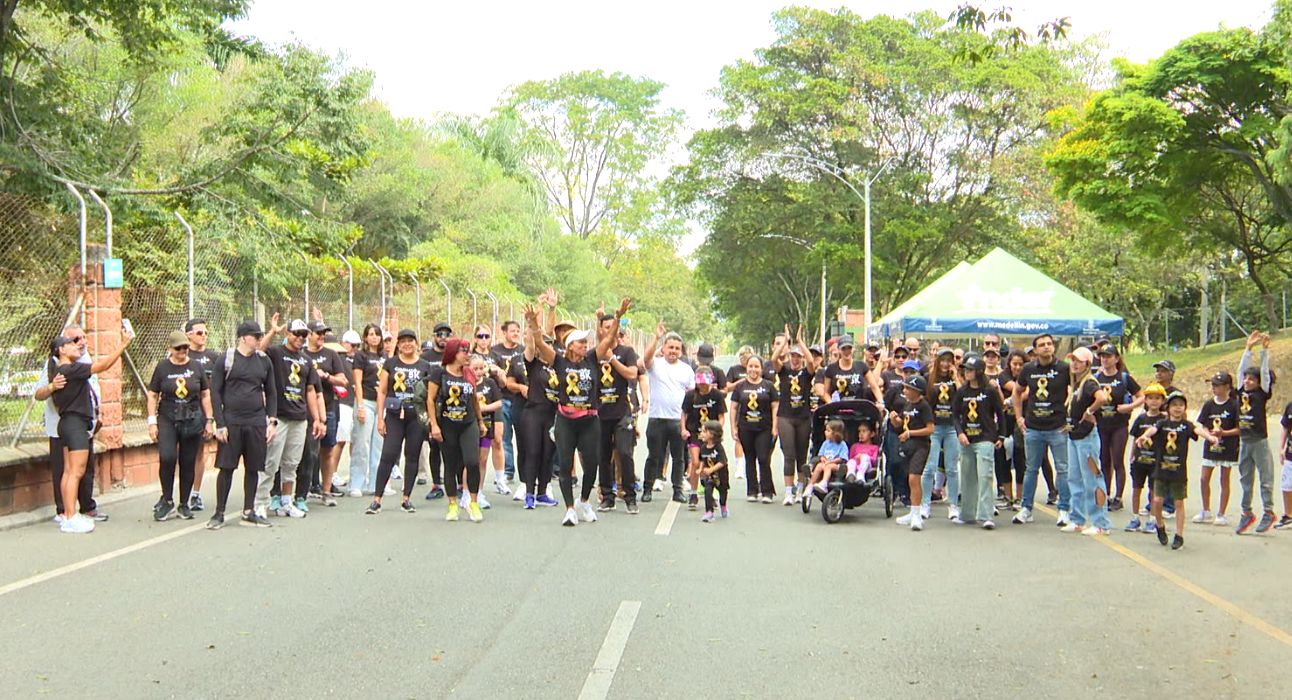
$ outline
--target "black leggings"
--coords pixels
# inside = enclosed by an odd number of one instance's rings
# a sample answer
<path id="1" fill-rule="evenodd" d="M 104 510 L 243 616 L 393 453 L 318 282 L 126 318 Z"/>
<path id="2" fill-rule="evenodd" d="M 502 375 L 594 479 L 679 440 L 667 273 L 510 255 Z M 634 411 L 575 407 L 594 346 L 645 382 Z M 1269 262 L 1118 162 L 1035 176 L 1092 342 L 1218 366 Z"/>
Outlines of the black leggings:
<path id="1" fill-rule="evenodd" d="M 458 476 L 465 470 L 467 490 L 472 494 L 478 494 L 480 486 L 479 451 L 480 438 L 478 424 L 473 420 L 469 423 L 462 424 L 447 420 L 441 420 L 439 424 L 443 439 L 439 446 L 443 461 L 445 494 L 450 498 L 457 498 L 459 490 Z"/>
<path id="2" fill-rule="evenodd" d="M 739 440 L 743 448 L 746 460 L 747 495 L 752 496 L 763 495 L 771 497 L 776 493 L 771 470 L 772 435 L 769 428 L 756 428 L 738 427 Z"/>
<path id="3" fill-rule="evenodd" d="M 187 504 L 194 484 L 196 459 L 203 441 L 203 435 L 199 434 L 182 439 L 177 435 L 173 422 L 159 415 L 157 424 L 158 430 L 159 475 L 163 497 L 167 501 L 174 501 L 173 492 L 177 462 L 179 469 L 179 483 L 181 502 Z"/>
<path id="4" fill-rule="evenodd" d="M 998 487 L 1002 487 L 1006 484 L 1012 483 L 1020 487 L 1023 483 L 1026 470 L 1025 445 L 1025 438 L 1016 427 L 1013 436 L 1014 440 L 1012 453 L 1007 453 L 1003 446 L 995 450 L 995 473 Z M 1016 488 L 1013 492 L 1017 498 L 1020 494 Z"/>
<path id="5" fill-rule="evenodd" d="M 730 482 L 728 468 L 723 468 L 706 477 L 702 483 L 705 497 L 705 509 L 707 513 L 712 513 L 715 509 L 714 492 L 718 492 L 720 505 L 726 508 Z"/>
<path id="6" fill-rule="evenodd" d="M 783 469 L 783 475 L 787 477 L 799 475 L 806 476 L 810 475 L 807 459 L 811 438 L 811 421 L 809 417 L 780 416 L 778 420 L 779 439 L 784 462 Z"/>
<path id="7" fill-rule="evenodd" d="M 560 487 L 566 508 L 574 506 L 573 487 L 573 470 L 574 452 L 578 450 L 583 476 L 581 482 L 581 498 L 586 501 L 592 493 L 598 462 L 600 420 L 594 415 L 573 419 L 558 414 L 555 421 L 555 436 L 560 472 Z"/>
<path id="8" fill-rule="evenodd" d="M 1128 425 L 1124 422 L 1119 421 L 1112 425 L 1099 424 L 1098 429 L 1101 445 L 1100 463 L 1106 487 L 1106 493 L 1116 498 L 1120 498 L 1125 488 L 1127 476 L 1125 457 L 1125 450 L 1128 439 Z M 1116 478 L 1116 491 L 1113 487 L 1114 474 Z"/>
<path id="9" fill-rule="evenodd" d="M 387 411 L 385 415 L 386 435 L 380 459 L 377 480 L 375 487 L 375 497 L 380 498 L 384 492 L 395 464 L 399 459 L 401 443 L 405 459 L 405 473 L 403 483 L 403 495 L 406 500 L 411 496 L 419 467 L 420 452 L 427 438 L 425 429 L 418 423 L 416 411 L 411 408 L 406 408 L 401 411 Z"/>
<path id="10" fill-rule="evenodd" d="M 556 448 L 550 433 L 556 415 L 554 407 L 541 407 L 527 406 L 521 416 L 520 425 L 521 464 L 520 475 L 528 493 L 536 498 L 545 493 L 552 476 L 552 469 Z"/>
<path id="11" fill-rule="evenodd" d="M 618 456 L 620 467 L 619 487 L 625 491 L 627 500 L 634 500 L 635 466 L 633 462 L 634 428 L 632 421 L 628 418 L 601 420 L 600 431 L 600 463 L 599 476 L 601 497 L 613 503 L 616 497 L 614 486 L 616 482 L 614 455 Z"/>

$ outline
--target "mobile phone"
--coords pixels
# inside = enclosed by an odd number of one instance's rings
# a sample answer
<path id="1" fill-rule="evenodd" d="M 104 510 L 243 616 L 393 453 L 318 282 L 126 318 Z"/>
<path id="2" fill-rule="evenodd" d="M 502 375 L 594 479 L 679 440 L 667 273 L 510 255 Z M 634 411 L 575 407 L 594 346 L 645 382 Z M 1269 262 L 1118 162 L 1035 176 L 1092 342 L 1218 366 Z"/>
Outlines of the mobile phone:
<path id="1" fill-rule="evenodd" d="M 124 317 L 121 322 L 123 329 L 128 333 L 133 335 L 134 333 L 133 326 L 130 320 Z"/>

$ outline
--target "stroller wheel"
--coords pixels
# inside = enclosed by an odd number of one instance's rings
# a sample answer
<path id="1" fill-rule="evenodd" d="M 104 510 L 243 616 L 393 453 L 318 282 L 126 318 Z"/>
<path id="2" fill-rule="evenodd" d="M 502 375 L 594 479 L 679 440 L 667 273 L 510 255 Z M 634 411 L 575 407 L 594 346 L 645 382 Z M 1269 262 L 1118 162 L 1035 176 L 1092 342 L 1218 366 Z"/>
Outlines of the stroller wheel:
<path id="1" fill-rule="evenodd" d="M 815 496 L 814 489 L 808 487 L 803 495 L 801 502 L 802 513 L 807 514 L 810 512 L 812 500 Z"/>
<path id="2" fill-rule="evenodd" d="M 841 518 L 844 512 L 843 491 L 839 488 L 832 488 L 823 498 L 821 507 L 823 518 L 827 524 L 837 523 Z"/>
<path id="3" fill-rule="evenodd" d="M 892 477 L 886 470 L 883 481 L 883 499 L 885 511 L 885 516 L 891 518 L 893 514 L 894 506 L 894 487 Z"/>

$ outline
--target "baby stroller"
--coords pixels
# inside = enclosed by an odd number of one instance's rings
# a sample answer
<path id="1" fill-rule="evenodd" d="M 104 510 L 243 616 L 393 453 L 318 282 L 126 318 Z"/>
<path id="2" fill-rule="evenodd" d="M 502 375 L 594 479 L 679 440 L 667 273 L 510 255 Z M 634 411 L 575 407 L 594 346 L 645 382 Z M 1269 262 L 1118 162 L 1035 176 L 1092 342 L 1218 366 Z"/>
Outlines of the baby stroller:
<path id="1" fill-rule="evenodd" d="M 888 471 L 882 449 L 872 477 L 865 481 L 847 482 L 843 480 L 847 470 L 841 469 L 836 471 L 825 495 L 821 497 L 821 512 L 826 523 L 833 524 L 841 519 L 845 511 L 862 506 L 873 497 L 882 497 L 886 517 L 892 517 L 894 492 L 891 476 Z M 871 423 L 877 430 L 876 442 L 882 445 L 884 434 L 888 428 L 887 416 L 870 400 L 843 400 L 819 406 L 813 417 L 811 454 L 816 455 L 825 440 L 826 424 L 832 420 L 841 420 L 845 426 L 845 434 L 851 436 L 850 444 L 855 438 L 858 426 L 863 421 Z M 808 493 L 803 499 L 801 506 L 804 514 L 811 512 L 812 494 Z"/>

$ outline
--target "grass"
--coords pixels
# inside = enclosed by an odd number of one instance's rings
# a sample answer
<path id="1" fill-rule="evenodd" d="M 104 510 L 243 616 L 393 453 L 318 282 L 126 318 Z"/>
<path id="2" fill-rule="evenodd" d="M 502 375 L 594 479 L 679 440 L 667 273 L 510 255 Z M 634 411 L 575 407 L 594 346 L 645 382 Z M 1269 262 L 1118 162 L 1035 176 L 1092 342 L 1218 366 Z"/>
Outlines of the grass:
<path id="1" fill-rule="evenodd" d="M 1165 359 L 1171 360 L 1177 366 L 1177 373 L 1198 367 L 1222 363 L 1232 356 L 1232 363 L 1231 373 L 1235 370 L 1245 347 L 1245 337 L 1220 344 L 1215 344 L 1202 348 L 1191 348 L 1178 351 L 1165 351 L 1154 354 L 1129 354 L 1124 357 L 1130 375 L 1140 378 L 1151 378 L 1153 374 L 1153 364 Z M 1272 340 L 1272 346 L 1292 342 L 1292 338 Z"/>

